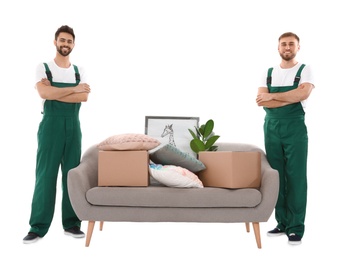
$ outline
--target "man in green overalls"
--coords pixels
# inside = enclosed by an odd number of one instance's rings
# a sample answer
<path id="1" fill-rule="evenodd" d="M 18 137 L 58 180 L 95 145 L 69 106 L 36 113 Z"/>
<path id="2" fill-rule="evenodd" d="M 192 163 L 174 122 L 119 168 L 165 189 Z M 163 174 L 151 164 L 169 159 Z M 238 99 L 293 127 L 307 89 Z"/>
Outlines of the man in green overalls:
<path id="1" fill-rule="evenodd" d="M 55 206 L 57 180 L 59 169 L 61 167 L 62 177 L 62 224 L 65 234 L 78 238 L 86 236 L 80 229 L 81 222 L 76 215 L 71 205 L 67 188 L 67 174 L 70 169 L 76 167 L 80 163 L 81 151 L 81 140 L 82 136 L 80 127 L 79 116 L 79 110 L 82 102 L 86 102 L 90 91 L 90 87 L 86 82 L 84 70 L 70 63 L 69 56 L 75 45 L 75 37 L 73 29 L 65 25 L 56 30 L 54 44 L 56 47 L 56 56 L 54 60 L 47 63 L 39 64 L 36 75 L 37 81 L 36 88 L 40 96 L 43 100 L 43 116 L 37 133 L 38 143 L 36 163 L 36 175 L 35 188 L 32 200 L 31 210 L 31 214 L 29 223 L 31 227 L 28 234 L 23 239 L 23 243 L 32 243 L 45 236 L 49 229 L 53 218 Z"/>
<path id="2" fill-rule="evenodd" d="M 282 59 L 280 65 L 269 69 L 263 76 L 261 87 L 259 87 L 256 101 L 259 106 L 263 106 L 266 113 L 264 124 L 264 134 L 266 154 L 269 162 L 274 169 L 278 170 L 280 182 L 279 193 L 277 203 L 275 209 L 275 217 L 278 225 L 272 230 L 268 232 L 268 236 L 275 236 L 287 234 L 289 244 L 300 244 L 305 230 L 305 221 L 307 198 L 307 170 L 308 138 L 307 129 L 305 123 L 305 112 L 306 102 L 314 86 L 314 82 L 310 66 L 299 63 L 296 59 L 296 55 L 300 48 L 299 42 L 299 38 L 295 33 L 288 32 L 279 37 L 278 51 Z"/>

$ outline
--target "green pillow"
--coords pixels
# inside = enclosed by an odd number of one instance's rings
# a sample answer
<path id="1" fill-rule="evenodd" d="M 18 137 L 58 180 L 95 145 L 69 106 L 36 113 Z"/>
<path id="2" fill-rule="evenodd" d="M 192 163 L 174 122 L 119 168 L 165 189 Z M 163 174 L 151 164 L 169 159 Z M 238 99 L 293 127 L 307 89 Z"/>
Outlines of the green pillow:
<path id="1" fill-rule="evenodd" d="M 206 169 L 205 165 L 199 160 L 188 153 L 184 152 L 180 150 L 176 147 L 170 144 L 167 144 L 163 146 L 156 150 L 149 151 L 149 157 L 152 162 L 156 164 L 167 165 L 172 165 L 179 166 L 188 170 L 195 173 L 203 170 Z"/>

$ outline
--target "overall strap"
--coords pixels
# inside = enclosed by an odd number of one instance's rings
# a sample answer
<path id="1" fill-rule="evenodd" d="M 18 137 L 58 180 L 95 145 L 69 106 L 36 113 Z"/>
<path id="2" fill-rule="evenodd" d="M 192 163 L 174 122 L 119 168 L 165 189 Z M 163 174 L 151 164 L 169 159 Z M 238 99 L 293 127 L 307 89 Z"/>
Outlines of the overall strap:
<path id="1" fill-rule="evenodd" d="M 45 70 L 48 79 L 51 83 L 52 85 L 52 81 L 53 77 L 51 72 L 47 63 L 43 63 L 45 67 L 46 71 Z M 80 80 L 81 80 L 80 78 L 80 74 L 77 66 L 76 65 L 72 65 L 74 66 L 75 74 L 76 83 L 79 84 Z"/>
<path id="2" fill-rule="evenodd" d="M 272 67 L 268 69 L 267 78 L 267 86 L 270 87 L 271 85 L 272 79 L 271 74 L 272 76 L 273 67 Z"/>
<path id="3" fill-rule="evenodd" d="M 81 80 L 79 71 L 77 66 L 76 65 L 72 65 L 74 66 L 75 73 L 76 83 L 79 84 L 80 80 Z"/>
<path id="4" fill-rule="evenodd" d="M 297 88 L 300 81 L 301 75 L 301 73 L 303 69 L 305 66 L 305 64 L 302 64 L 298 70 L 294 80 L 294 87 Z"/>
<path id="5" fill-rule="evenodd" d="M 52 85 L 52 77 L 53 79 L 52 74 L 49 68 L 47 63 L 44 63 L 44 64 L 46 71 L 45 70 L 48 79 L 51 83 Z"/>
<path id="6" fill-rule="evenodd" d="M 294 86 L 297 87 L 299 83 L 301 77 L 301 73 L 303 69 L 305 66 L 305 64 L 302 64 L 298 70 L 294 80 Z M 271 75 L 272 75 L 273 68 L 269 68 L 268 70 L 267 77 L 267 86 L 270 87 L 271 85 L 272 79 Z"/>

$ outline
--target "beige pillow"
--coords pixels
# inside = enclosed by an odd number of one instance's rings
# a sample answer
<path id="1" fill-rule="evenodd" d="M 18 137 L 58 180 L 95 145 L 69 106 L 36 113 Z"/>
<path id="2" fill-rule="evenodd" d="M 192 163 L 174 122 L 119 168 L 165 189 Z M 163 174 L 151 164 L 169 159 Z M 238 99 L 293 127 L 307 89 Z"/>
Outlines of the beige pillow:
<path id="1" fill-rule="evenodd" d="M 171 165 L 149 164 L 149 173 L 154 179 L 160 183 L 169 187 L 186 188 L 204 188 L 203 184 L 197 175 L 187 169 L 181 167 L 179 166 Z"/>
<path id="2" fill-rule="evenodd" d="M 107 151 L 114 150 L 149 150 L 154 148 L 161 144 L 160 143 L 157 139 L 156 139 L 144 134 L 137 134 L 127 133 L 129 134 L 124 134 L 114 135 L 109 137 L 100 143 L 98 145 L 99 150 L 103 150 Z"/>

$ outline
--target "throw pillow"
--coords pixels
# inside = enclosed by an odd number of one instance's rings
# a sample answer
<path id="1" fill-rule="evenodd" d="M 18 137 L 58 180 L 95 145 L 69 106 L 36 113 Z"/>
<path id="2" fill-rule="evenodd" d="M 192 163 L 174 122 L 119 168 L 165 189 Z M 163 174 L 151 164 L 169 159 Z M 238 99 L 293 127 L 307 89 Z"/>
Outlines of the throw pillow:
<path id="1" fill-rule="evenodd" d="M 149 170 L 151 177 L 152 177 L 159 182 L 169 187 L 188 188 L 203 188 L 203 184 L 195 174 L 188 170 L 179 166 L 169 165 L 149 164 Z"/>
<path id="2" fill-rule="evenodd" d="M 127 133 L 129 134 L 124 134 L 114 135 L 109 137 L 100 143 L 98 145 L 99 150 L 103 150 L 107 151 L 112 150 L 149 150 L 154 148 L 160 145 L 160 142 L 156 139 L 144 134 L 137 134 Z"/>
<path id="3" fill-rule="evenodd" d="M 180 166 L 189 170 L 190 171 L 195 173 L 203 170 L 206 169 L 205 165 L 199 160 L 188 153 L 184 152 L 180 150 L 176 147 L 170 144 L 167 144 L 154 151 L 149 151 L 149 156 L 150 160 L 156 164 Z"/>

